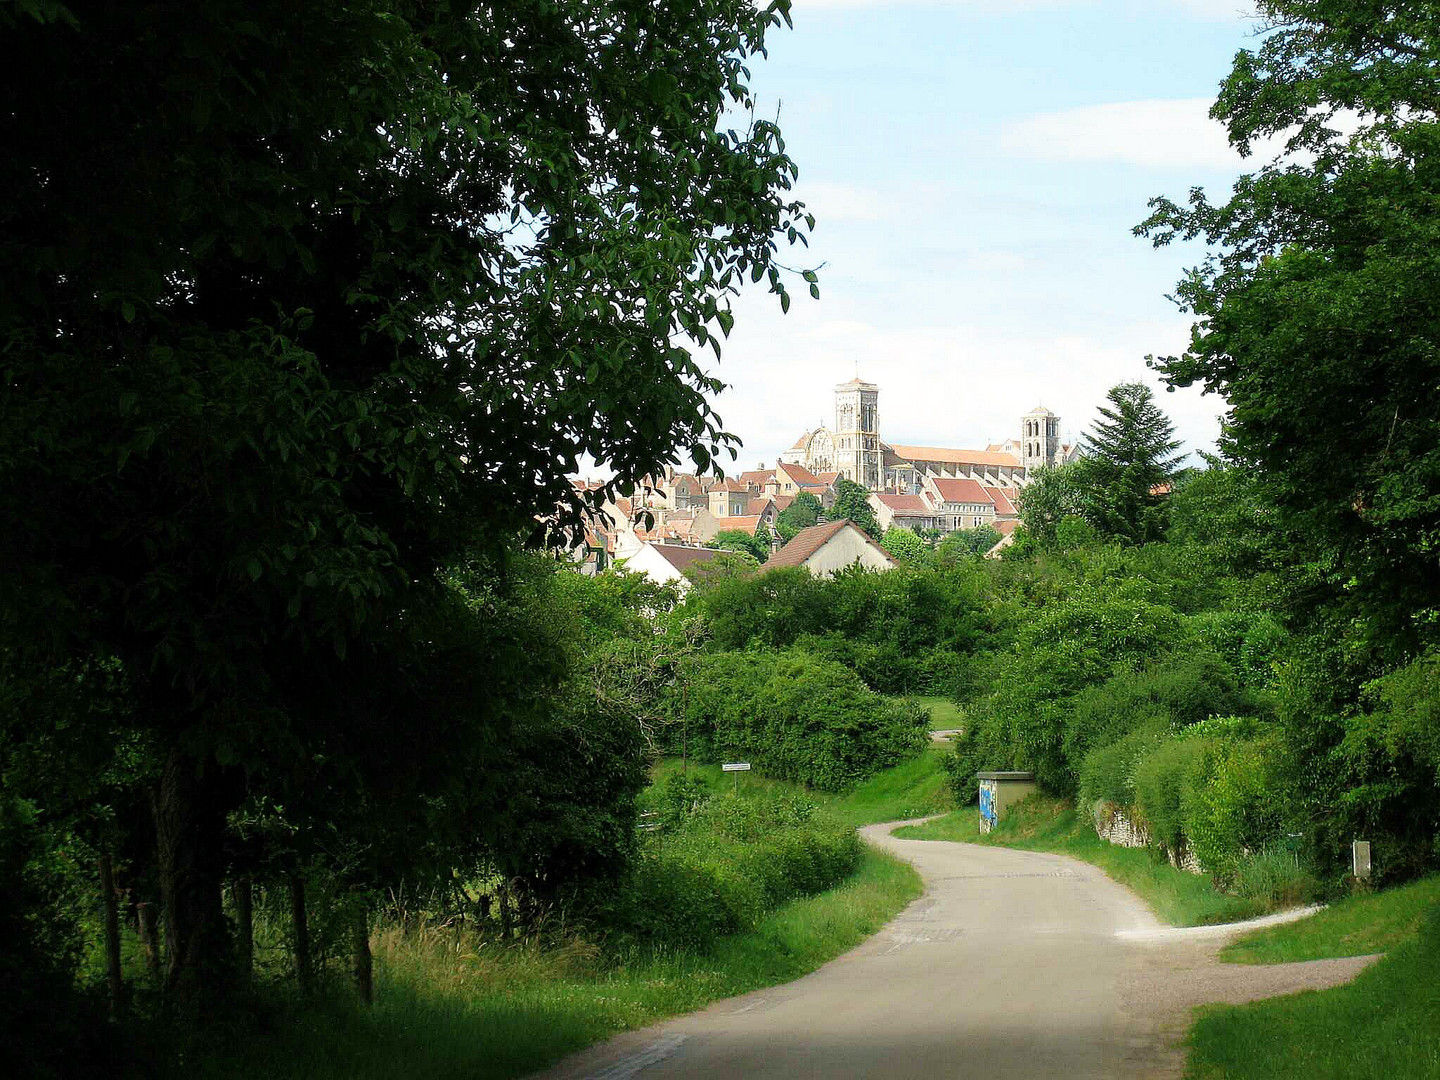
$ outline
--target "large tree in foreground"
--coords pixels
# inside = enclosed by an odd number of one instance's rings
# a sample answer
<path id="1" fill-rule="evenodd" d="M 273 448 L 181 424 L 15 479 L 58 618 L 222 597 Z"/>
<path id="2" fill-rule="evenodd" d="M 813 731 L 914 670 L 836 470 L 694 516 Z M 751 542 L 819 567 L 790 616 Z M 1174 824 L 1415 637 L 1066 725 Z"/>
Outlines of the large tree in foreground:
<path id="1" fill-rule="evenodd" d="M 1196 317 L 1189 350 L 1155 362 L 1173 386 L 1200 385 L 1228 400 L 1227 433 L 1236 459 L 1259 470 L 1267 492 L 1307 546 L 1297 556 L 1328 576 L 1328 596 L 1374 627 L 1371 640 L 1391 640 L 1402 652 L 1435 635 L 1440 578 L 1440 224 L 1440 7 L 1389 0 L 1259 0 L 1256 6 L 1271 30 L 1256 49 L 1239 52 L 1212 111 L 1242 153 L 1279 136 L 1295 151 L 1239 179 L 1228 199 L 1215 204 L 1197 187 L 1184 205 L 1159 197 L 1138 232 L 1157 243 L 1202 237 L 1213 253 L 1180 283 L 1177 297 Z"/>
<path id="2" fill-rule="evenodd" d="M 459 783 L 445 703 L 466 700 L 466 643 L 447 645 L 453 602 L 440 577 L 467 547 L 522 529 L 560 504 L 573 524 L 580 505 L 566 478 L 585 454 L 615 470 L 605 497 L 691 452 L 700 466 L 732 443 L 706 401 L 720 386 L 694 354 L 730 330 L 729 297 L 744 279 L 765 280 L 787 305 L 774 238 L 802 239 L 809 222 L 786 194 L 796 173 L 774 124 L 733 117 L 753 108 L 747 65 L 789 4 L 701 0 L 663 7 L 587 0 L 430 5 L 385 0 L 98 4 L 27 0 L 0 8 L 0 485 L 0 672 L 7 684 L 6 743 L 28 737 L 30 672 L 118 660 L 134 700 L 127 731 L 94 725 L 93 739 L 125 738 L 147 749 L 170 945 L 169 988 L 179 995 L 225 983 L 228 938 L 219 903 L 225 817 L 242 799 L 303 793 L 321 761 L 352 793 L 403 774 L 407 796 Z M 433 684 L 416 665 L 432 665 L 454 683 Z"/>
<path id="3" fill-rule="evenodd" d="M 1084 457 L 1079 465 L 1085 517 L 1100 533 L 1135 544 L 1162 538 L 1165 526 L 1163 508 L 1176 467 L 1185 456 L 1174 453 L 1181 444 L 1174 437 L 1174 426 L 1154 402 L 1152 390 L 1140 383 L 1123 383 L 1111 388 L 1084 442 Z"/>

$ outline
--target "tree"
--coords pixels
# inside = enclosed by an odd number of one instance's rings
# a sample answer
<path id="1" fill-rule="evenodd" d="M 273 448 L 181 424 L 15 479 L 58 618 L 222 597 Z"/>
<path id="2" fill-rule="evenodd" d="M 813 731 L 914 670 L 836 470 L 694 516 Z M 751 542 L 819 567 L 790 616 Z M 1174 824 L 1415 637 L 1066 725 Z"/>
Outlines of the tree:
<path id="1" fill-rule="evenodd" d="M 886 531 L 881 539 L 881 546 L 890 554 L 900 561 L 908 565 L 920 565 L 927 561 L 931 552 L 931 547 L 912 530 L 904 527 L 893 526 Z"/>
<path id="2" fill-rule="evenodd" d="M 1081 461 L 1054 466 L 1043 466 L 1035 471 L 1029 482 L 1020 492 L 1017 506 L 1027 533 L 1042 548 L 1052 548 L 1056 542 L 1056 531 L 1059 524 L 1066 517 L 1086 512 L 1088 500 L 1088 481 Z"/>
<path id="3" fill-rule="evenodd" d="M 1436 153 L 1440 130 L 1433 66 L 1440 51 L 1440 15 L 1431 5 L 1325 0 L 1263 0 L 1257 7 L 1273 28 L 1256 49 L 1239 52 L 1211 113 L 1227 126 L 1231 144 L 1247 154 L 1266 138 L 1283 137 L 1292 153 L 1241 178 L 1221 204 L 1194 188 L 1185 206 L 1160 196 L 1137 231 L 1158 245 L 1202 236 L 1213 252 L 1180 282 L 1176 299 L 1196 318 L 1186 353 L 1151 360 L 1172 387 L 1199 384 L 1227 400 L 1226 431 L 1237 465 L 1261 470 L 1268 494 L 1304 540 L 1295 557 L 1327 568 L 1326 602 L 1342 604 L 1400 656 L 1435 635 L 1434 598 L 1440 595 L 1440 503 L 1433 495 L 1440 486 L 1440 319 L 1434 302 L 1440 274 L 1440 224 L 1432 210 L 1440 185 Z"/>
<path id="4" fill-rule="evenodd" d="M 938 549 L 942 558 L 951 561 L 961 558 L 985 555 L 1002 539 L 1000 532 L 988 524 L 972 528 L 953 531 L 942 540 Z"/>
<path id="5" fill-rule="evenodd" d="M 1122 383 L 1106 393 L 1110 405 L 1099 407 L 1099 416 L 1085 440 L 1085 456 L 1076 466 L 1084 506 L 1083 515 L 1102 534 L 1138 544 L 1163 538 L 1165 526 L 1163 510 L 1174 472 L 1185 455 L 1174 454 L 1181 443 L 1173 437 L 1174 426 L 1155 403 L 1150 389 L 1139 383 Z"/>
<path id="6" fill-rule="evenodd" d="M 857 482 L 841 477 L 836 484 L 836 497 L 827 514 L 830 520 L 848 520 L 867 533 L 873 538 L 879 538 L 880 530 L 869 502 L 869 494 L 866 488 Z"/>
<path id="7" fill-rule="evenodd" d="M 809 492 L 802 492 L 795 496 L 791 504 L 778 514 L 776 521 L 776 530 L 783 542 L 787 542 L 803 529 L 815 525 L 822 510 L 822 505 L 819 499 Z"/>
<path id="8" fill-rule="evenodd" d="M 0 664 L 8 674 L 115 660 L 127 677 L 132 720 L 118 732 L 83 714 L 68 719 L 100 741 L 123 738 L 147 748 L 170 957 L 167 987 L 177 1001 L 225 988 L 232 965 L 220 902 L 226 816 L 249 797 L 291 802 L 332 775 L 357 800 L 410 767 L 407 795 L 445 791 L 463 779 L 444 714 L 466 699 L 467 662 L 491 663 L 441 576 L 474 546 L 491 549 L 561 506 L 562 524 L 578 528 L 581 500 L 566 479 L 583 453 L 614 468 L 600 500 L 690 453 L 701 467 L 733 443 L 706 401 L 721 386 L 681 342 L 716 350 L 732 323 L 728 300 L 748 275 L 790 303 L 775 257 L 777 235 L 802 240 L 812 222 L 787 194 L 796 172 L 775 124 L 721 125 L 728 110 L 753 108 L 747 67 L 789 5 L 703 0 L 674 13 L 581 0 L 544 9 L 508 0 L 484 8 L 315 3 L 198 6 L 166 0 L 81 11 L 40 0 L 0 10 L 6 53 L 0 170 L 0 356 L 0 486 L 27 494 L 0 508 Z M 42 715 L 43 679 L 16 708 Z M 505 717 L 479 708 L 475 724 L 504 727 Z M 408 664 L 440 665 L 433 682 Z M 398 691 L 422 689 L 421 708 Z"/>
<path id="9" fill-rule="evenodd" d="M 740 552 L 750 555 L 762 564 L 770 557 L 770 546 L 764 538 L 738 529 L 717 531 L 709 546 L 720 549 Z"/>

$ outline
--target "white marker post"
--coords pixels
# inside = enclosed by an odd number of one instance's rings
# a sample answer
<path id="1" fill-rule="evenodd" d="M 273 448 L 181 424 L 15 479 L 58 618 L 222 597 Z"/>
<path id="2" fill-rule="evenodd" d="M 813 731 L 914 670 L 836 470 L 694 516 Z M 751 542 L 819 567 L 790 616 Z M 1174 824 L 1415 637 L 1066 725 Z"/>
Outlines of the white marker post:
<path id="1" fill-rule="evenodd" d="M 738 795 L 738 773 L 751 770 L 751 764 L 747 762 L 735 762 L 733 763 L 722 763 L 722 772 L 728 772 L 736 774 L 734 778 L 734 790 L 736 795 Z"/>

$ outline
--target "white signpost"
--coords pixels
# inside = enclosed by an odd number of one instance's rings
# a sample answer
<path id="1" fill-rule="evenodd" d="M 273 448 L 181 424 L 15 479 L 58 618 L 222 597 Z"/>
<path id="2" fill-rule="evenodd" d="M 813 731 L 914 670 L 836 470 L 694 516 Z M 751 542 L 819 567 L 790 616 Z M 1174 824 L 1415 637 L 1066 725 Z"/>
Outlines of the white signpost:
<path id="1" fill-rule="evenodd" d="M 734 762 L 732 763 L 722 763 L 722 772 L 734 773 L 734 790 L 738 795 L 738 773 L 751 770 L 751 764 L 747 762 Z"/>

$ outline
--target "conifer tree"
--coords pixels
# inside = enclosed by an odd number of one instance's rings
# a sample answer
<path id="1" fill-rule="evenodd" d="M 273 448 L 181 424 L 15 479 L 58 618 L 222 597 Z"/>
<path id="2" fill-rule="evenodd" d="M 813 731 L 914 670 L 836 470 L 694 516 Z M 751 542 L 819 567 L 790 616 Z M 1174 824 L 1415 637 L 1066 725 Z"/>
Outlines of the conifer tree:
<path id="1" fill-rule="evenodd" d="M 1099 407 L 1100 416 L 1083 442 L 1086 456 L 1083 467 L 1086 517 L 1101 532 L 1132 543 L 1142 543 L 1163 537 L 1165 522 L 1163 507 L 1173 473 L 1185 455 L 1175 453 L 1181 443 L 1174 438 L 1174 425 L 1154 402 L 1152 391 L 1141 383 L 1121 383 L 1107 393 L 1108 406 Z"/>

